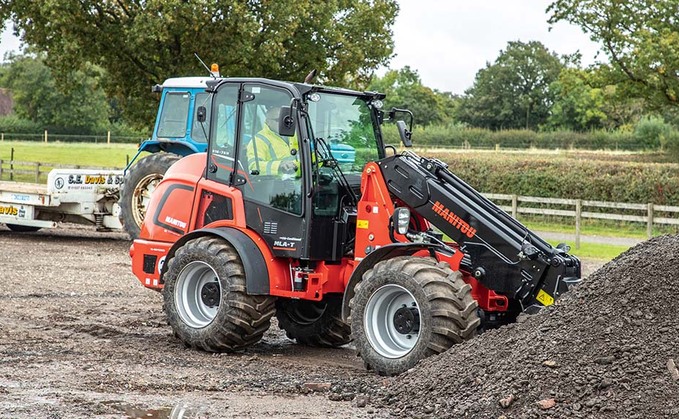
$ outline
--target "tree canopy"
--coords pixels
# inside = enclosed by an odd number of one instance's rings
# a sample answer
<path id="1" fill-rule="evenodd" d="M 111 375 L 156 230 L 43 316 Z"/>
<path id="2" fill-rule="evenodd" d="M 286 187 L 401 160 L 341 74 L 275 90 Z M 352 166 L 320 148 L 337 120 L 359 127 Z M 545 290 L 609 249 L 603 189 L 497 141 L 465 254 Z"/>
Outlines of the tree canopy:
<path id="1" fill-rule="evenodd" d="M 116 97 L 124 108 L 129 119 L 142 125 L 149 125 L 155 112 L 150 86 L 173 76 L 201 75 L 206 73 L 194 56 L 195 51 L 206 61 L 220 63 L 222 75 L 264 77 L 301 81 L 314 68 L 319 71 L 321 81 L 342 86 L 365 87 L 375 69 L 387 63 L 392 54 L 393 46 L 391 27 L 399 9 L 395 0 L 282 0 L 272 1 L 250 0 L 201 0 L 189 2 L 184 0 L 123 0 L 112 2 L 89 0 L 34 1 L 30 0 L 0 0 L 0 17 L 10 18 L 22 40 L 47 54 L 47 63 L 59 77 L 69 73 L 74 67 L 90 63 L 101 66 L 107 71 L 106 89 L 110 96 Z"/>
<path id="2" fill-rule="evenodd" d="M 104 91 L 101 86 L 102 70 L 92 65 L 85 66 L 81 69 L 68 74 L 68 89 L 59 89 L 50 69 L 44 64 L 42 55 L 37 56 L 13 55 L 9 61 L 0 67 L 0 86 L 11 90 L 14 103 L 14 111 L 17 117 L 39 124 L 44 128 L 53 127 L 80 133 L 99 133 L 107 129 L 109 124 L 108 103 Z"/>
<path id="3" fill-rule="evenodd" d="M 662 107 L 679 105 L 679 3 L 675 0 L 639 0 L 631 1 L 609 0 L 557 0 L 547 8 L 551 15 L 549 23 L 566 21 L 579 26 L 595 41 L 600 43 L 610 61 L 612 68 L 610 84 L 615 84 L 626 91 L 626 95 L 645 98 L 649 104 L 657 109 Z"/>
<path id="4" fill-rule="evenodd" d="M 459 109 L 458 118 L 470 125 L 492 129 L 502 129 L 519 128 L 534 129 L 545 123 L 549 115 L 554 96 L 549 87 L 558 77 L 565 64 L 557 55 L 548 51 L 544 45 L 536 40 L 525 43 L 517 41 L 508 43 L 507 49 L 501 52 L 493 64 L 489 63 L 477 73 L 473 86 L 467 90 Z"/>
<path id="5" fill-rule="evenodd" d="M 413 112 L 416 124 L 425 126 L 433 124 L 443 124 L 452 121 L 455 105 L 455 101 L 450 94 L 439 92 L 423 85 L 418 72 L 407 66 L 399 70 L 390 70 L 382 77 L 375 77 L 367 89 L 380 92 L 386 93 L 385 110 L 394 107 L 409 109 Z"/>

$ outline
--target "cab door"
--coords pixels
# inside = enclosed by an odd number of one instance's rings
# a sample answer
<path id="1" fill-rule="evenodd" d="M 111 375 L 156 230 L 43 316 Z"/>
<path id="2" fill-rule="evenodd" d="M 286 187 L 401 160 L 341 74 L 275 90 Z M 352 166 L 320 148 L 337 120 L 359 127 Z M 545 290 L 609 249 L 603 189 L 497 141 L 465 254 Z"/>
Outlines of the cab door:
<path id="1" fill-rule="evenodd" d="M 294 136 L 287 137 L 278 135 L 278 119 L 281 107 L 291 105 L 292 93 L 284 88 L 261 83 L 245 83 L 242 87 L 241 95 L 249 100 L 241 102 L 241 116 L 239 134 L 239 168 L 243 173 L 243 179 L 236 186 L 241 189 L 244 197 L 247 226 L 256 231 L 263 237 L 276 256 L 298 258 L 305 256 L 307 240 L 305 238 L 307 228 L 304 216 L 304 187 L 302 179 L 302 158 L 305 154 L 300 145 L 298 129 Z"/>
<path id="2" fill-rule="evenodd" d="M 260 234 L 276 256 L 298 258 L 306 253 L 306 223 L 304 217 L 304 188 L 301 169 L 304 153 L 299 146 L 298 135 L 283 137 L 277 134 L 278 114 L 275 110 L 289 105 L 293 96 L 290 91 L 282 87 L 261 83 L 234 83 L 220 86 L 213 100 L 211 140 L 208 155 L 207 179 L 237 188 L 242 193 L 246 226 Z M 226 205 L 221 205 L 222 211 L 230 211 Z M 222 218 L 230 214 L 221 214 Z"/>

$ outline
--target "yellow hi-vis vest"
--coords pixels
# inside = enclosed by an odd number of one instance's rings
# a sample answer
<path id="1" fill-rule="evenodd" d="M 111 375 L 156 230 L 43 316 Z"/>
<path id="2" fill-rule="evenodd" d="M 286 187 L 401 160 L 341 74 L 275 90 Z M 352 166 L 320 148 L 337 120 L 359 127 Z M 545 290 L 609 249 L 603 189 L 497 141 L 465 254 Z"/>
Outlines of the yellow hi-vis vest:
<path id="1" fill-rule="evenodd" d="M 295 136 L 289 138 L 289 143 L 271 130 L 268 126 L 264 126 L 247 145 L 247 154 L 250 172 L 258 170 L 260 174 L 272 175 L 273 174 L 278 174 L 279 167 L 283 161 L 297 161 L 297 157 L 290 154 L 290 149 L 298 149 L 298 143 Z"/>

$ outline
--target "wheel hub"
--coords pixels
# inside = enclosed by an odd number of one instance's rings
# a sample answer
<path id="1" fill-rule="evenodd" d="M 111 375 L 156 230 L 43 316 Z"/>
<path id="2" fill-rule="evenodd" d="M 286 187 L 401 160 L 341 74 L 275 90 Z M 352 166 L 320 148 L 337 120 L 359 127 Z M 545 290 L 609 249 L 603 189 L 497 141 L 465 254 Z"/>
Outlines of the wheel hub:
<path id="1" fill-rule="evenodd" d="M 366 337 L 373 349 L 382 356 L 392 359 L 400 358 L 408 354 L 416 345 L 419 340 L 420 330 L 420 319 L 419 306 L 412 293 L 402 286 L 394 284 L 387 284 L 374 291 L 368 300 L 365 308 L 363 321 Z"/>
<path id="2" fill-rule="evenodd" d="M 221 298 L 221 288 L 217 274 L 209 263 L 201 261 L 192 261 L 183 268 L 179 273 L 174 291 L 174 296 L 175 302 L 180 319 L 187 325 L 194 328 L 200 328 L 205 327 L 211 323 L 218 312 Z"/>
<path id="3" fill-rule="evenodd" d="M 211 282 L 204 285 L 201 290 L 201 299 L 204 304 L 209 307 L 214 307 L 219 305 L 220 295 L 220 288 L 218 282 Z"/>
<path id="4" fill-rule="evenodd" d="M 419 332 L 420 320 L 419 310 L 415 307 L 408 307 L 404 305 L 398 309 L 394 315 L 393 320 L 394 326 L 397 332 L 404 335 L 415 333 Z"/>

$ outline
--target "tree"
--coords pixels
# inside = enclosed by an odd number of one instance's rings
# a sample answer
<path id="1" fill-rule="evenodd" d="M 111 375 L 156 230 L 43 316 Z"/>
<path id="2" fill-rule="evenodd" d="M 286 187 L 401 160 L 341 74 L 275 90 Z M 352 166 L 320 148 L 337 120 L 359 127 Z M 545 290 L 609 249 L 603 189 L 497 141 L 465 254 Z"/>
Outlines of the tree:
<path id="1" fill-rule="evenodd" d="M 196 51 L 208 62 L 219 62 L 223 75 L 268 77 L 301 82 L 311 69 L 319 69 L 321 81 L 344 86 L 365 87 L 375 69 L 387 63 L 392 53 L 393 45 L 391 28 L 398 10 L 396 0 L 331 0 L 320 2 L 309 0 L 209 0 L 123 0 L 108 2 L 89 0 L 36 1 L 30 0 L 0 0 L 0 17 L 11 17 L 16 32 L 28 44 L 48 53 L 48 64 L 59 77 L 69 73 L 74 67 L 89 62 L 100 66 L 107 71 L 106 91 L 118 99 L 125 110 L 128 119 L 147 126 L 153 121 L 155 95 L 150 94 L 150 87 L 168 77 L 207 74 L 194 57 Z"/>
<path id="2" fill-rule="evenodd" d="M 487 63 L 486 67 L 477 73 L 473 86 L 467 90 L 459 108 L 459 118 L 470 125 L 492 129 L 516 129 L 521 128 L 534 129 L 546 122 L 554 99 L 550 86 L 558 77 L 561 70 L 565 65 L 566 58 L 562 59 L 547 50 L 542 43 L 536 41 L 526 42 L 509 42 L 505 51 L 501 51 L 494 64 Z"/>
<path id="3" fill-rule="evenodd" d="M 639 0 L 631 1 L 609 0 L 557 0 L 546 9 L 551 15 L 549 22 L 567 21 L 581 27 L 595 42 L 599 42 L 610 61 L 613 70 L 609 84 L 617 85 L 628 97 L 641 97 L 647 99 L 650 106 L 656 108 L 679 105 L 679 22 L 677 18 L 678 5 L 676 0 Z"/>
<path id="4" fill-rule="evenodd" d="M 412 111 L 417 124 L 425 126 L 432 124 L 443 124 L 451 122 L 455 107 L 455 101 L 451 94 L 437 91 L 423 85 L 417 71 L 407 66 L 399 70 L 390 70 L 382 77 L 375 77 L 369 86 L 368 90 L 381 92 L 386 94 L 385 109 L 395 107 L 408 109 Z"/>
<path id="5" fill-rule="evenodd" d="M 590 79 L 590 71 L 574 68 L 567 68 L 562 70 L 557 81 L 552 84 L 551 89 L 554 94 L 555 100 L 548 118 L 548 124 L 551 128 L 581 131 L 602 128 L 607 120 L 607 116 L 604 110 L 606 94 L 604 89 L 591 86 Z"/>
<path id="6" fill-rule="evenodd" d="M 14 103 L 14 111 L 17 116 L 40 124 L 45 127 L 74 130 L 83 133 L 102 132 L 108 125 L 108 112 L 109 106 L 101 84 L 103 73 L 101 69 L 91 65 L 69 74 L 65 78 L 67 85 L 58 85 L 50 70 L 44 63 L 44 56 L 14 55 L 0 69 L 0 86 L 11 90 Z"/>

